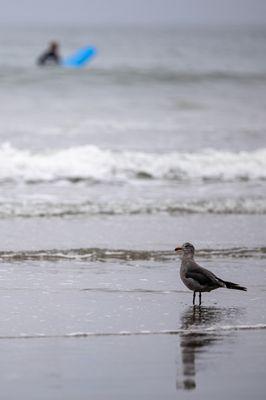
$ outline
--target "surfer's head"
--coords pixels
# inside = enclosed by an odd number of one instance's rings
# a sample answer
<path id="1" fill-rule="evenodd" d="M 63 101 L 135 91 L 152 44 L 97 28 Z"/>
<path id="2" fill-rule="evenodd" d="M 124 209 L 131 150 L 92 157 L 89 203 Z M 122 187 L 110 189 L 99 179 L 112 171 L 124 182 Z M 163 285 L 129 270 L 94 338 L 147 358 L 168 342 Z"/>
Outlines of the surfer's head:
<path id="1" fill-rule="evenodd" d="M 50 50 L 55 53 L 58 51 L 59 46 L 58 42 L 54 41 L 50 42 Z"/>

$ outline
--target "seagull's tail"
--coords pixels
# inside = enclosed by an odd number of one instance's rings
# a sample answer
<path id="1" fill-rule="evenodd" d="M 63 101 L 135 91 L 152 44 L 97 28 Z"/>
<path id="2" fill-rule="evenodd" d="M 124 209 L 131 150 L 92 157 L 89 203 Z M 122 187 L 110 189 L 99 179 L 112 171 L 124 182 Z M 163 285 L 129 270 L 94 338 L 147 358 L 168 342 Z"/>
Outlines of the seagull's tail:
<path id="1" fill-rule="evenodd" d="M 226 288 L 230 289 L 234 289 L 238 290 L 247 291 L 247 288 L 231 282 L 225 281 L 222 282 L 225 284 Z"/>

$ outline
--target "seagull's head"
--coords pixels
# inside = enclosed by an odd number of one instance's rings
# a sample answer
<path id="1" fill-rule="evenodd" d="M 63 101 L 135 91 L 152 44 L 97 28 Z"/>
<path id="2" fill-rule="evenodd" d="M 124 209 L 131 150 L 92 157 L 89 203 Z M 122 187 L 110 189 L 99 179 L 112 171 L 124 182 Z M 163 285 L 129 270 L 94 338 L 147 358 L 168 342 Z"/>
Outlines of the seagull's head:
<path id="1" fill-rule="evenodd" d="M 179 246 L 178 245 L 175 249 L 176 252 L 182 251 L 184 255 L 185 254 L 189 254 L 194 255 L 195 249 L 193 245 L 191 243 L 188 242 L 184 243 L 181 247 Z"/>

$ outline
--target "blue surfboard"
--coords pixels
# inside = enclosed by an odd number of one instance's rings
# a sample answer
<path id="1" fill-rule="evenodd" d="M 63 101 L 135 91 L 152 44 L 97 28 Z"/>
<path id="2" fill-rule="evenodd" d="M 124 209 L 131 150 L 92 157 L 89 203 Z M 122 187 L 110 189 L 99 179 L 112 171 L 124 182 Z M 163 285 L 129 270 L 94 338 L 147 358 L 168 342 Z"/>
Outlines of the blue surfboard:
<path id="1" fill-rule="evenodd" d="M 96 55 L 97 51 L 95 47 L 91 46 L 87 46 L 79 49 L 72 55 L 66 58 L 62 61 L 62 65 L 65 67 L 79 68 L 83 67 Z"/>

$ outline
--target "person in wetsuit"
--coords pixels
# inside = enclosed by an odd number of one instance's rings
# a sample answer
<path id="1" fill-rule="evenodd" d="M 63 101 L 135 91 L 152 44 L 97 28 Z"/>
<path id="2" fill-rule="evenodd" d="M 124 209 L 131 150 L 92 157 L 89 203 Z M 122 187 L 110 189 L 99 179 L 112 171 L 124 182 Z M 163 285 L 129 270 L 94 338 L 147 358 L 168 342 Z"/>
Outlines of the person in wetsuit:
<path id="1" fill-rule="evenodd" d="M 61 61 L 61 58 L 59 54 L 59 46 L 57 42 L 53 41 L 54 42 L 51 42 L 47 50 L 38 58 L 37 63 L 37 64 L 41 66 L 52 65 L 59 65 Z"/>

